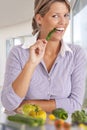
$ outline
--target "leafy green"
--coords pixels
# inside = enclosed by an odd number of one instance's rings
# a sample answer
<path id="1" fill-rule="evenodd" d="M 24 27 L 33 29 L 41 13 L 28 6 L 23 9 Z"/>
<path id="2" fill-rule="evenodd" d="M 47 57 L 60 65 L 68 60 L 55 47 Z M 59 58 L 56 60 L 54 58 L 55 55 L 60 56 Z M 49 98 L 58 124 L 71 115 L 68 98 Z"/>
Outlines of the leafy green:
<path id="1" fill-rule="evenodd" d="M 49 32 L 46 38 L 47 41 L 50 40 L 50 39 L 52 35 L 56 30 L 56 28 L 55 28 Z"/>
<path id="2" fill-rule="evenodd" d="M 82 111 L 74 111 L 76 112 L 72 113 L 71 117 L 72 121 L 72 123 L 79 123 L 77 124 L 82 123 L 87 123 L 87 116 L 84 110 L 80 110 Z"/>
<path id="3" fill-rule="evenodd" d="M 55 114 L 53 115 L 59 119 L 61 119 L 66 120 L 68 117 L 68 113 L 62 108 L 58 108 L 54 110 L 53 109 L 52 114 Z"/>

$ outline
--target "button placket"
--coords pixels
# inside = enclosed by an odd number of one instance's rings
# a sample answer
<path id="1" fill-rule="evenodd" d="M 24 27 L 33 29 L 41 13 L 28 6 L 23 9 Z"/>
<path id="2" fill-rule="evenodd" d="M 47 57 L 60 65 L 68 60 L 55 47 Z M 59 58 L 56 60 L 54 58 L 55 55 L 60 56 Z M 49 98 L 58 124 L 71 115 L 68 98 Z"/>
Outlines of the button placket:
<path id="1" fill-rule="evenodd" d="M 48 92 L 48 96 L 50 99 L 50 90 L 51 78 L 52 77 L 48 76 L 49 86 L 48 90 L 47 94 Z"/>
<path id="2" fill-rule="evenodd" d="M 49 82 L 51 79 L 49 76 L 48 78 Z"/>
<path id="3" fill-rule="evenodd" d="M 51 81 L 51 78 L 49 74 L 48 77 L 48 81 Z"/>

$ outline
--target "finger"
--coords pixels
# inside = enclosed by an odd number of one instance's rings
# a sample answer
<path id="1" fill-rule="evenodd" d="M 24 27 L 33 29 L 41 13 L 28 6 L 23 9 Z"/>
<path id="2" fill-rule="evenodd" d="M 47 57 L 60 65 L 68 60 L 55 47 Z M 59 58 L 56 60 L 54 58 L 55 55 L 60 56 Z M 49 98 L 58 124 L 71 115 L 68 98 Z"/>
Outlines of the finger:
<path id="1" fill-rule="evenodd" d="M 35 47 L 35 52 L 38 56 L 41 52 L 44 52 L 45 48 L 46 47 L 42 46 L 42 44 L 38 44 L 36 48 Z"/>
<path id="2" fill-rule="evenodd" d="M 42 39 L 42 42 L 45 44 L 49 43 L 48 42 L 46 39 Z"/>
<path id="3" fill-rule="evenodd" d="M 47 41 L 44 39 L 39 40 L 37 41 L 37 45 L 41 48 L 45 48 L 47 44 Z"/>
<path id="4" fill-rule="evenodd" d="M 40 51 L 40 49 L 38 48 L 36 48 L 35 51 L 36 54 L 38 55 Z"/>
<path id="5" fill-rule="evenodd" d="M 38 39 L 37 42 L 39 44 L 47 44 L 48 41 L 44 39 Z"/>
<path id="6" fill-rule="evenodd" d="M 34 45 L 30 47 L 30 50 L 34 51 L 34 49 L 36 53 L 37 53 L 38 55 L 40 50 L 44 50 L 46 46 L 47 42 L 45 39 L 40 39 L 42 40 L 38 39 L 36 42 L 36 44 L 34 44 Z"/>

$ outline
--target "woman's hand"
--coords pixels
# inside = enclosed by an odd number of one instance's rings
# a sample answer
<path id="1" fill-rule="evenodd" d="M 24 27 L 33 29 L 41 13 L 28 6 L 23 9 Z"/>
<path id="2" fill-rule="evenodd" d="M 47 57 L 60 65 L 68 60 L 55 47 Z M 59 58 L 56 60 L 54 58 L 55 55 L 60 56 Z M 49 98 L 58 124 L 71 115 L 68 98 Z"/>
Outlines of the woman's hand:
<path id="1" fill-rule="evenodd" d="M 40 39 L 42 40 L 37 40 L 37 41 L 34 45 L 30 47 L 30 55 L 29 59 L 35 66 L 39 64 L 43 57 L 45 52 L 46 44 L 47 46 L 47 41 L 44 39 Z"/>

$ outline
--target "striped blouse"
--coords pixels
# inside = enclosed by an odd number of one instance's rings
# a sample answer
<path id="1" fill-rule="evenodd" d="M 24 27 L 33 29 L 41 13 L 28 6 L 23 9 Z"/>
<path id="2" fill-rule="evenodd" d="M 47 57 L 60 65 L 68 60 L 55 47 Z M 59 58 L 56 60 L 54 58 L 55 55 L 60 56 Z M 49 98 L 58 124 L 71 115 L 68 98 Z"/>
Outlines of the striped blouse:
<path id="1" fill-rule="evenodd" d="M 10 52 L 7 60 L 6 67 L 4 83 L 2 92 L 1 97 L 2 103 L 6 110 L 11 111 L 17 108 L 24 99 L 28 100 L 29 99 L 37 99 L 46 100 L 55 99 L 56 104 L 56 108 L 63 108 L 69 113 L 71 113 L 76 110 L 80 110 L 83 102 L 85 90 L 86 69 L 86 56 L 84 51 L 80 46 L 71 44 L 67 44 L 63 42 L 62 43 L 61 49 L 60 51 L 49 73 L 48 73 L 47 69 L 43 60 L 39 63 L 34 72 L 30 83 L 29 88 L 25 97 L 24 98 L 20 98 L 14 91 L 12 87 L 12 83 L 17 77 L 22 70 L 27 61 L 29 57 L 29 46 L 27 45 L 23 46 L 25 45 L 14 46 L 12 50 Z"/>

